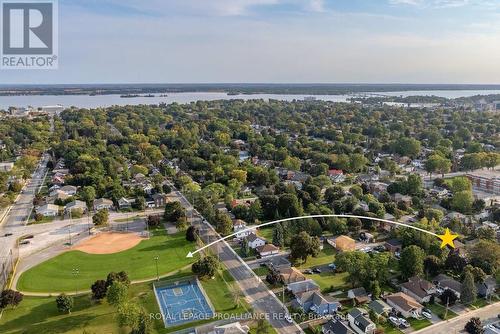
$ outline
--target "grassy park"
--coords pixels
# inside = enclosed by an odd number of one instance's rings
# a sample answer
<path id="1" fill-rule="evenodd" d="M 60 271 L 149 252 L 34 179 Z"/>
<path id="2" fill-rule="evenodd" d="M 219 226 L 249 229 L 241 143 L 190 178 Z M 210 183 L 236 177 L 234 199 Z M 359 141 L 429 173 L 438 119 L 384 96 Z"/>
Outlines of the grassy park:
<path id="1" fill-rule="evenodd" d="M 68 251 L 36 266 L 28 270 L 21 275 L 16 288 L 21 291 L 40 292 L 57 292 L 61 291 L 70 292 L 77 290 L 90 290 L 90 285 L 98 279 L 105 279 L 108 273 L 112 271 L 127 271 L 131 280 L 138 280 L 156 277 L 156 265 L 154 257 L 159 255 L 158 270 L 160 275 L 172 272 L 180 269 L 191 263 L 193 259 L 186 258 L 186 254 L 194 249 L 195 245 L 186 241 L 184 232 L 168 235 L 163 231 L 156 231 L 150 239 L 141 241 L 137 246 L 119 253 L 98 255 L 85 253 L 80 251 Z M 79 274 L 74 276 L 72 272 L 73 268 L 78 268 Z"/>

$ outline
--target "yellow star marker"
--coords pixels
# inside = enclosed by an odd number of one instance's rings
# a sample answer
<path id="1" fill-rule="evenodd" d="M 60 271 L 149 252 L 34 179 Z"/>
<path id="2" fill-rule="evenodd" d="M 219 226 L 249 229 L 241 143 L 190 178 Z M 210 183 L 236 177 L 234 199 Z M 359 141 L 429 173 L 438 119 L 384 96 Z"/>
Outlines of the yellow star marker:
<path id="1" fill-rule="evenodd" d="M 446 228 L 445 232 L 446 233 L 442 235 L 438 235 L 438 238 L 442 240 L 441 246 L 439 247 L 443 248 L 447 246 L 448 245 L 453 248 L 455 248 L 453 240 L 457 238 L 459 236 L 455 234 L 452 234 L 448 228 Z"/>

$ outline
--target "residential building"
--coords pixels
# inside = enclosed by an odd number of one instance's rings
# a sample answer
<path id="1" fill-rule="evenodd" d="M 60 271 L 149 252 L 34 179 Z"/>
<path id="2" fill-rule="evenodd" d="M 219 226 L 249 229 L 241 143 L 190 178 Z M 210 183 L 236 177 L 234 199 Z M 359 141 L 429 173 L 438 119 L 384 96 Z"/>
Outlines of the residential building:
<path id="1" fill-rule="evenodd" d="M 113 207 L 113 201 L 109 199 L 104 198 L 100 198 L 95 200 L 94 199 L 93 207 L 95 211 L 98 211 L 104 209 L 111 210 Z"/>
<path id="2" fill-rule="evenodd" d="M 477 291 L 479 296 L 483 298 L 488 298 L 495 293 L 495 292 L 497 288 L 497 282 L 495 278 L 491 276 L 489 276 L 483 281 L 485 282 L 477 283 Z"/>
<path id="3" fill-rule="evenodd" d="M 266 262 L 267 267 L 271 270 L 275 270 L 277 272 L 291 268 L 291 262 L 287 260 L 285 256 L 275 256 L 271 258 Z"/>
<path id="4" fill-rule="evenodd" d="M 436 286 L 432 283 L 424 279 L 415 276 L 410 278 L 409 278 L 408 282 L 401 284 L 401 291 L 410 296 L 420 303 L 429 303 L 432 294 L 436 293 Z"/>
<path id="5" fill-rule="evenodd" d="M 62 186 L 59 190 L 65 193 L 70 196 L 76 195 L 77 191 L 77 187 L 69 185 L 64 185 L 66 186 Z"/>
<path id="6" fill-rule="evenodd" d="M 322 333 L 325 334 L 354 334 L 354 333 L 349 327 L 346 323 L 343 322 L 339 319 L 332 319 L 322 325 Z"/>
<path id="7" fill-rule="evenodd" d="M 291 283 L 286 286 L 286 289 L 296 297 L 300 296 L 301 295 L 306 292 L 309 292 L 314 291 L 319 292 L 320 288 L 318 284 L 314 281 L 310 279 L 307 279 L 307 280 Z"/>
<path id="8" fill-rule="evenodd" d="M 238 322 L 233 322 L 235 323 L 230 323 L 228 324 L 215 326 L 213 332 L 210 332 L 210 334 L 247 334 L 250 330 L 248 326 L 244 325 L 242 325 Z"/>
<path id="9" fill-rule="evenodd" d="M 383 301 L 383 300 L 378 299 L 372 301 L 368 304 L 368 308 L 374 312 L 377 316 L 387 316 L 391 311 L 392 309 L 393 308 Z"/>
<path id="10" fill-rule="evenodd" d="M 279 254 L 279 248 L 277 247 L 272 244 L 265 244 L 255 248 L 256 251 L 261 258 Z"/>
<path id="11" fill-rule="evenodd" d="M 259 237 L 254 233 L 252 231 L 246 238 L 247 241 L 250 248 L 255 249 L 266 244 L 266 241 L 263 239 Z"/>
<path id="12" fill-rule="evenodd" d="M 401 313 L 403 317 L 407 318 L 411 317 L 416 318 L 420 318 L 423 307 L 424 306 L 419 303 L 413 298 L 406 294 L 402 292 L 398 292 L 390 295 L 386 297 L 386 301 L 389 306 L 393 307 L 396 311 Z"/>
<path id="13" fill-rule="evenodd" d="M 12 162 L 0 162 L 0 171 L 3 172 L 8 172 L 12 170 L 14 166 L 14 163 Z"/>
<path id="14" fill-rule="evenodd" d="M 242 239 L 248 236 L 253 231 L 249 230 L 246 230 L 247 228 L 246 222 L 240 219 L 237 219 L 233 221 L 233 232 L 236 233 L 236 238 L 241 239 Z"/>
<path id="15" fill-rule="evenodd" d="M 58 215 L 59 213 L 59 206 L 52 204 L 46 204 L 41 206 L 36 209 L 36 213 L 39 214 L 43 215 L 45 217 L 54 217 Z"/>
<path id="16" fill-rule="evenodd" d="M 279 273 L 280 281 L 284 284 L 289 284 L 304 281 L 308 279 L 297 269 L 293 267 L 289 268 L 280 270 Z"/>
<path id="17" fill-rule="evenodd" d="M 402 242 L 397 239 L 391 239 L 387 241 L 386 241 L 384 245 L 387 250 L 393 253 L 397 253 L 401 252 L 402 246 Z"/>
<path id="18" fill-rule="evenodd" d="M 400 203 L 398 202 L 402 202 L 404 203 L 408 206 L 411 206 L 412 204 L 412 197 L 407 195 L 403 195 L 399 193 L 397 193 L 393 195 L 393 197 L 394 201 Z"/>
<path id="19" fill-rule="evenodd" d="M 298 308 L 302 309 L 305 313 L 312 312 L 318 315 L 323 315 L 332 314 L 336 312 L 341 306 L 339 302 L 330 300 L 323 296 L 320 292 L 314 291 L 306 292 L 303 293 L 292 301 L 292 307 Z"/>
<path id="20" fill-rule="evenodd" d="M 347 296 L 355 302 L 355 305 L 357 305 L 365 303 L 371 300 L 371 299 L 365 289 L 366 288 L 361 287 L 360 288 L 356 288 L 348 290 L 348 292 Z"/>
<path id="21" fill-rule="evenodd" d="M 462 291 L 462 283 L 444 274 L 440 274 L 434 278 L 434 282 L 437 286 L 438 287 L 442 289 L 449 289 L 454 292 L 457 296 L 459 298 L 460 298 Z"/>
<path id="22" fill-rule="evenodd" d="M 473 190 L 476 190 L 497 195 L 500 195 L 500 176 L 498 175 L 498 171 L 492 170 L 494 171 L 485 171 L 483 170 L 478 172 L 474 172 L 466 174 L 467 178 L 471 181 Z"/>
<path id="23" fill-rule="evenodd" d="M 347 319 L 351 328 L 353 329 L 355 333 L 362 334 L 372 334 L 375 332 L 376 326 L 369 318 L 365 310 L 358 308 L 354 308 L 349 311 L 347 315 Z"/>
<path id="24" fill-rule="evenodd" d="M 331 246 L 335 248 L 339 251 L 353 251 L 356 249 L 355 244 L 355 240 L 347 236 L 343 235 L 342 235 L 335 238 L 328 238 L 327 241 Z"/>
<path id="25" fill-rule="evenodd" d="M 120 209 L 128 209 L 132 208 L 132 205 L 135 201 L 135 199 L 131 199 L 123 198 L 123 197 L 118 200 L 118 205 Z"/>
<path id="26" fill-rule="evenodd" d="M 159 208 L 164 207 L 167 201 L 167 195 L 162 193 L 155 193 L 157 194 L 153 194 L 151 197 L 154 202 L 154 206 L 157 208 Z"/>
<path id="27" fill-rule="evenodd" d="M 85 202 L 79 200 L 75 200 L 67 204 L 66 205 L 64 208 L 65 213 L 72 213 L 76 210 L 80 210 L 83 214 L 84 213 L 87 211 L 87 206 Z"/>

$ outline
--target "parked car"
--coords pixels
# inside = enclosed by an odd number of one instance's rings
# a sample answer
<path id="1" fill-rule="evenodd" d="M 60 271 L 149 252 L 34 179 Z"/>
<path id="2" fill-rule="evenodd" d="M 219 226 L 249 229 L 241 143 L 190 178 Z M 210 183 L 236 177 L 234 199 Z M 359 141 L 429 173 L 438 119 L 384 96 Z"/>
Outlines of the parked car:
<path id="1" fill-rule="evenodd" d="M 402 318 L 398 318 L 398 319 L 400 323 L 400 327 L 409 328 L 410 326 L 409 322 L 406 319 Z"/>
<path id="2" fill-rule="evenodd" d="M 422 314 L 425 318 L 430 319 L 432 319 L 432 315 L 430 313 L 423 311 L 422 310 Z"/>
<path id="3" fill-rule="evenodd" d="M 335 269 L 337 268 L 335 263 L 332 263 L 328 265 L 329 268 L 333 270 L 337 270 Z"/>
<path id="4" fill-rule="evenodd" d="M 20 242 L 21 245 L 25 245 L 30 244 L 30 241 L 28 240 L 24 240 Z"/>
<path id="5" fill-rule="evenodd" d="M 291 316 L 289 316 L 291 315 L 287 313 L 286 315 L 285 313 L 285 320 L 289 323 L 293 323 L 293 320 Z"/>
<path id="6" fill-rule="evenodd" d="M 305 274 L 310 274 L 308 275 L 313 274 L 313 271 L 310 269 L 306 269 L 302 272 Z"/>
<path id="7" fill-rule="evenodd" d="M 321 273 L 321 269 L 317 268 L 314 268 L 313 271 L 315 273 L 319 273 L 317 274 Z"/>
<path id="8" fill-rule="evenodd" d="M 400 324 L 399 320 L 398 319 L 398 318 L 391 316 L 390 315 L 389 320 L 394 326 L 398 327 Z"/>
<path id="9" fill-rule="evenodd" d="M 422 311 L 428 313 L 432 315 L 432 311 L 431 310 L 427 308 L 423 308 Z"/>
<path id="10" fill-rule="evenodd" d="M 4 237 L 8 237 L 13 235 L 13 233 L 6 233 L 5 232 Z"/>

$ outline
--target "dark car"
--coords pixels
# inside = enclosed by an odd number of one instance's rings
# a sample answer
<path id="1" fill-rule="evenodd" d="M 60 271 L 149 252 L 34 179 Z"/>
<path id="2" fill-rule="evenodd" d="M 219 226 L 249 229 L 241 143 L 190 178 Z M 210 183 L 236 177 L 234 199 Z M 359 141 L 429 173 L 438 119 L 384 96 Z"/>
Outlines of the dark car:
<path id="1" fill-rule="evenodd" d="M 5 232 L 4 237 L 8 237 L 13 235 L 13 233 L 6 233 Z"/>
<path id="2" fill-rule="evenodd" d="M 314 268 L 313 271 L 315 273 L 319 273 L 317 274 L 321 273 L 321 269 L 317 268 Z"/>
<path id="3" fill-rule="evenodd" d="M 313 271 L 310 269 L 306 269 L 302 272 L 305 274 L 310 274 L 308 275 L 313 274 Z"/>

